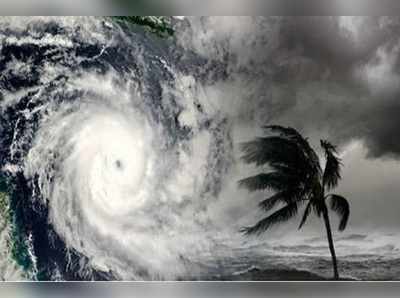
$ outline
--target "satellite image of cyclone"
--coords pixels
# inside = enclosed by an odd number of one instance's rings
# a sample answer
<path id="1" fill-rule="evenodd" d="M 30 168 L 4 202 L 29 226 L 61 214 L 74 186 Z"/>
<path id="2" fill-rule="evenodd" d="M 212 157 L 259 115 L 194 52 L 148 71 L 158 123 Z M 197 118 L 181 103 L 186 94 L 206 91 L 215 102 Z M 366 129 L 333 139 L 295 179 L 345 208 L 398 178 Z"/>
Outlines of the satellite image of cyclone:
<path id="1" fill-rule="evenodd" d="M 395 17 L 136 17 L 0 17 L 0 279 L 5 280 L 323 280 L 335 278 L 358 280 L 396 280 L 400 278 L 399 198 L 400 144 L 397 140 L 399 100 L 400 19 Z M 315 185 L 319 177 L 326 196 L 317 197 Z M 273 175 L 258 173 L 273 168 Z M 273 140 L 288 146 L 271 146 Z M 269 127 L 276 137 L 267 137 Z M 299 150 L 282 154 L 294 146 Z M 286 174 L 287 167 L 298 172 Z"/>

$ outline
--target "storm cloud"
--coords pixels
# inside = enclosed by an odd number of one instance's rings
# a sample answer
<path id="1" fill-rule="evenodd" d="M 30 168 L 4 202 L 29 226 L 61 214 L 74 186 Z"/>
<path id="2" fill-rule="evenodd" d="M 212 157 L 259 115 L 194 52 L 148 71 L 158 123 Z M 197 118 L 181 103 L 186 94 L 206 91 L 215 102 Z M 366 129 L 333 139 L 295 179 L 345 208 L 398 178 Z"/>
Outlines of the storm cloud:
<path id="1" fill-rule="evenodd" d="M 179 43 L 223 67 L 225 75 L 219 80 L 213 80 L 215 76 L 203 85 L 197 96 L 207 97 L 225 115 L 232 127 L 232 135 L 236 161 L 221 195 L 218 205 L 210 207 L 224 226 L 239 226 L 254 223 L 254 219 L 263 215 L 257 212 L 257 202 L 266 197 L 264 193 L 250 194 L 237 189 L 236 182 L 240 179 L 255 173 L 260 169 L 248 167 L 239 160 L 240 152 L 238 144 L 264 134 L 260 127 L 267 123 L 277 124 L 294 127 L 303 133 L 318 151 L 320 139 L 326 139 L 338 145 L 343 163 L 342 181 L 336 191 L 349 199 L 351 203 L 351 214 L 348 232 L 366 233 L 367 225 L 373 231 L 397 230 L 399 225 L 398 212 L 400 206 L 398 180 L 400 169 L 398 162 L 400 155 L 400 137 L 398 133 L 400 105 L 400 77 L 399 73 L 400 35 L 400 17 L 204 17 L 200 18 L 185 18 L 182 32 L 177 39 Z M 297 233 L 297 221 L 271 231 L 269 235 L 273 237 Z M 305 227 L 314 234 L 320 226 L 316 222 Z"/>
<path id="2" fill-rule="evenodd" d="M 220 87 L 223 104 L 229 103 L 230 114 L 245 122 L 260 125 L 273 122 L 296 127 L 307 135 L 327 138 L 340 145 L 345 145 L 355 139 L 362 141 L 367 148 L 367 157 L 375 158 L 388 156 L 397 158 L 400 154 L 400 137 L 398 133 L 400 105 L 399 97 L 400 93 L 399 57 L 400 43 L 400 19 L 396 17 L 290 17 L 256 18 L 239 17 L 241 18 L 201 18 L 191 19 L 190 34 L 181 36 L 181 41 L 187 44 L 189 36 L 197 36 L 191 40 L 194 50 L 210 58 L 226 62 L 230 82 Z"/>

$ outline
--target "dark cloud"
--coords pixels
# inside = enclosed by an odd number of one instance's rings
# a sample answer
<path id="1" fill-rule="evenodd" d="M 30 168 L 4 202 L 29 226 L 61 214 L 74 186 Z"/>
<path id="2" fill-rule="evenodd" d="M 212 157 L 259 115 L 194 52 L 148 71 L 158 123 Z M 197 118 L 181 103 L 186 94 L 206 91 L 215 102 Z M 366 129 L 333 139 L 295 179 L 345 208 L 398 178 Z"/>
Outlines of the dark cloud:
<path id="1" fill-rule="evenodd" d="M 400 27 L 399 18 L 355 17 L 340 18 L 336 17 L 281 18 L 274 26 L 278 33 L 274 36 L 268 32 L 268 36 L 276 40 L 265 41 L 266 51 L 260 54 L 257 48 L 249 48 L 249 56 L 254 55 L 254 61 L 260 61 L 264 63 L 252 64 L 248 73 L 241 71 L 242 76 L 258 80 L 260 87 L 253 93 L 255 104 L 260 104 L 260 98 L 269 102 L 265 109 L 259 109 L 258 113 L 264 113 L 264 120 L 295 126 L 308 134 L 325 136 L 342 145 L 353 139 L 361 139 L 367 147 L 369 157 L 400 156 L 400 136 L 397 131 L 400 126 L 400 64 L 399 55 L 400 41 L 399 37 Z"/>
<path id="2" fill-rule="evenodd" d="M 235 145 L 262 133 L 259 127 L 266 122 L 292 126 L 300 130 L 319 149 L 319 138 L 326 138 L 339 145 L 343 156 L 343 178 L 336 191 L 351 200 L 352 212 L 350 226 L 364 231 L 366 227 L 398 229 L 399 222 L 397 212 L 400 207 L 397 195 L 400 191 L 397 181 L 400 171 L 397 160 L 400 156 L 400 138 L 397 132 L 400 125 L 400 18 L 396 17 L 273 17 L 269 18 L 206 18 L 189 20 L 192 29 L 186 38 L 193 37 L 194 50 L 203 55 L 226 64 L 227 76 L 223 78 L 223 83 L 215 82 L 213 92 L 206 92 L 216 104 L 221 106 L 234 124 L 233 141 Z M 256 207 L 242 202 L 242 197 L 250 195 L 245 193 L 239 195 L 232 191 L 225 195 L 228 199 L 222 200 L 224 208 L 215 208 L 219 217 L 226 206 L 233 206 L 232 199 L 237 197 L 237 213 L 228 214 L 226 218 L 238 218 L 237 214 L 251 214 L 249 223 L 255 216 L 251 211 Z M 234 181 L 247 176 L 253 170 L 242 167 L 238 171 L 238 176 L 232 177 Z M 251 202 L 263 199 L 264 193 Z M 276 233 L 283 235 L 281 227 Z M 315 224 L 311 228 L 320 226 Z"/>

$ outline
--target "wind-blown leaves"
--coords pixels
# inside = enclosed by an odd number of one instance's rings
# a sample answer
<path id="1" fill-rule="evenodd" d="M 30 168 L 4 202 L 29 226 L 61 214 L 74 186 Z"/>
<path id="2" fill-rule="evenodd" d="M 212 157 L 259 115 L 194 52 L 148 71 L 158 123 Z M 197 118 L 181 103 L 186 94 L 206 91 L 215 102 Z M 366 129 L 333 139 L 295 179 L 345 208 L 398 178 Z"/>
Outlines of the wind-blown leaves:
<path id="1" fill-rule="evenodd" d="M 277 193 L 266 199 L 265 199 L 259 203 L 259 207 L 265 211 L 269 211 L 273 208 L 274 208 L 276 204 L 277 204 L 283 200 L 283 197 L 282 192 L 279 192 Z"/>
<path id="2" fill-rule="evenodd" d="M 340 217 L 339 227 L 339 231 L 343 231 L 346 227 L 348 220 L 350 212 L 350 208 L 347 199 L 339 195 L 334 194 L 330 194 L 332 195 L 329 195 L 331 204 L 330 205 L 331 209 L 337 213 Z"/>
<path id="3" fill-rule="evenodd" d="M 293 128 L 289 127 L 285 127 L 277 125 L 268 125 L 263 127 L 264 129 L 269 130 L 273 132 L 279 132 L 280 136 L 288 139 L 296 143 L 297 145 L 302 151 L 306 158 L 307 164 L 310 168 L 314 175 L 320 175 L 322 171 L 320 166 L 320 162 L 318 156 L 309 143 L 307 139 L 302 136 L 298 131 Z"/>
<path id="4" fill-rule="evenodd" d="M 324 150 L 325 151 L 326 163 L 324 172 L 323 177 L 323 185 L 327 187 L 327 189 L 331 189 L 337 186 L 338 182 L 341 177 L 340 173 L 341 167 L 341 161 L 339 157 L 337 155 L 336 147 L 331 144 L 327 141 L 321 140 L 321 146 Z"/>
<path id="5" fill-rule="evenodd" d="M 313 205 L 313 209 L 315 214 L 318 216 L 316 217 L 321 217 L 321 216 L 323 212 L 326 208 L 325 202 L 320 200 L 316 201 L 314 201 L 312 205 Z"/>
<path id="6" fill-rule="evenodd" d="M 247 163 L 255 163 L 257 167 L 266 163 L 273 163 L 282 164 L 288 166 L 296 166 L 300 165 L 299 163 L 305 162 L 305 159 L 301 157 L 301 152 L 297 146 L 293 141 L 281 137 L 275 136 L 268 137 L 258 137 L 251 141 L 242 143 L 241 148 L 243 153 L 242 159 Z"/>
<path id="7" fill-rule="evenodd" d="M 297 214 L 298 210 L 298 204 L 295 202 L 293 202 L 280 209 L 267 217 L 259 221 L 256 225 L 250 227 L 246 227 L 240 230 L 247 235 L 256 234 L 258 235 L 265 231 L 272 226 L 286 221 Z"/>
<path id="8" fill-rule="evenodd" d="M 253 227 L 242 229 L 245 234 L 261 233 L 274 224 L 288 219 L 296 213 L 300 205 L 307 201 L 308 203 L 302 217 L 299 228 L 303 227 L 310 214 L 314 213 L 319 217 L 327 210 L 325 200 L 325 190 L 330 189 L 337 186 L 340 176 L 341 161 L 337 154 L 336 147 L 327 141 L 321 140 L 321 145 L 325 152 L 326 164 L 324 171 L 322 171 L 319 158 L 315 151 L 310 145 L 307 139 L 302 136 L 298 131 L 293 128 L 276 125 L 263 126 L 266 131 L 273 132 L 273 136 L 260 137 L 248 142 L 243 143 L 241 147 L 243 153 L 242 158 L 246 163 L 252 163 L 258 166 L 268 165 L 272 172 L 262 173 L 238 181 L 240 187 L 245 187 L 250 191 L 273 190 L 274 194 L 260 202 L 259 207 L 264 211 L 269 212 L 281 202 L 286 206 L 260 221 Z M 348 207 L 339 197 L 333 196 L 332 209 L 342 217 L 339 229 L 344 230 L 349 216 Z"/>
<path id="9" fill-rule="evenodd" d="M 298 228 L 301 229 L 306 222 L 310 214 L 315 213 L 319 218 L 323 214 L 332 260 L 335 280 L 339 277 L 326 201 L 329 197 L 331 201 L 330 208 L 340 216 L 339 231 L 345 230 L 349 216 L 349 204 L 346 199 L 338 195 L 330 195 L 326 196 L 325 192 L 337 186 L 340 179 L 341 161 L 337 154 L 336 147 L 327 141 L 321 140 L 321 146 L 325 153 L 325 167 L 323 172 L 319 157 L 306 139 L 294 128 L 275 125 L 269 125 L 262 128 L 276 135 L 265 137 L 260 137 L 242 144 L 241 148 L 243 153 L 242 159 L 247 163 L 252 163 L 258 166 L 268 165 L 271 171 L 267 173 L 262 173 L 240 180 L 238 185 L 251 191 L 272 190 L 274 194 L 260 202 L 259 207 L 264 211 L 273 212 L 252 226 L 244 228 L 240 231 L 246 235 L 259 235 L 274 225 L 287 221 L 298 213 L 299 208 L 304 202 L 308 202 Z M 274 207 L 282 203 L 286 205 L 273 213 Z"/>
<path id="10" fill-rule="evenodd" d="M 279 203 L 289 203 L 294 202 L 297 198 L 299 191 L 295 189 L 291 190 L 287 190 L 275 193 L 270 197 L 266 199 L 265 199 L 259 203 L 259 207 L 265 211 L 269 211 L 273 208 Z"/>
<path id="11" fill-rule="evenodd" d="M 303 217 L 302 218 L 299 226 L 298 229 L 301 229 L 304 224 L 306 221 L 308 217 L 311 212 L 312 208 L 312 203 L 310 200 L 307 205 L 303 214 Z"/>
<path id="12" fill-rule="evenodd" d="M 271 172 L 269 173 L 263 173 L 248 177 L 243 179 L 238 182 L 240 187 L 244 187 L 251 191 L 255 191 L 269 189 L 277 191 L 287 188 L 287 186 L 294 182 L 295 177 L 293 176 L 286 175 L 282 173 L 278 172 Z"/>

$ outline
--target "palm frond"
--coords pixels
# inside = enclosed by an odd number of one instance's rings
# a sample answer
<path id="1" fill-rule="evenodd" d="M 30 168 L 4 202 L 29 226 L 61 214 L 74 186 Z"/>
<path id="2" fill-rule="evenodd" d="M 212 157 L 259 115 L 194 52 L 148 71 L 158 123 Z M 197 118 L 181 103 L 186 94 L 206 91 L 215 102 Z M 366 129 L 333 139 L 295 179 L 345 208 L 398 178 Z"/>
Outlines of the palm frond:
<path id="1" fill-rule="evenodd" d="M 322 183 L 322 179 L 317 179 L 312 182 L 313 184 L 311 188 L 310 199 L 311 202 L 312 200 L 313 209 L 316 215 L 319 217 L 321 216 L 323 211 L 326 206 L 325 207 L 324 189 Z"/>
<path id="2" fill-rule="evenodd" d="M 240 230 L 243 234 L 249 235 L 254 234 L 259 235 L 265 231 L 272 226 L 286 221 L 297 214 L 298 210 L 298 202 L 293 202 L 280 209 L 267 217 L 259 221 L 256 225 L 249 227 L 245 227 Z"/>
<path id="3" fill-rule="evenodd" d="M 243 179 L 238 182 L 239 187 L 244 187 L 251 191 L 265 190 L 268 189 L 278 191 L 283 190 L 294 182 L 295 177 L 291 176 L 278 172 L 272 172 L 268 173 L 263 173 L 248 177 Z"/>
<path id="4" fill-rule="evenodd" d="M 279 203 L 284 203 L 288 204 L 295 201 L 299 198 L 299 195 L 298 195 L 300 191 L 296 189 L 286 189 L 286 190 L 278 192 L 267 198 L 262 201 L 258 204 L 261 209 L 265 211 L 269 211 L 273 208 Z"/>
<path id="5" fill-rule="evenodd" d="M 311 212 L 312 208 L 312 201 L 309 201 L 307 205 L 303 214 L 303 217 L 302 218 L 299 226 L 298 229 L 301 229 L 302 227 L 305 223 L 308 217 Z"/>
<path id="6" fill-rule="evenodd" d="M 272 163 L 281 164 L 289 166 L 296 166 L 302 161 L 306 161 L 301 157 L 301 152 L 294 142 L 290 140 L 277 136 L 270 136 L 268 137 L 258 137 L 251 141 L 242 143 L 241 148 L 243 154 L 241 158 L 247 163 L 253 163 L 257 166 L 263 165 L 267 163 Z"/>
<path id="7" fill-rule="evenodd" d="M 291 127 L 286 127 L 279 125 L 265 125 L 264 124 L 263 129 L 272 131 L 273 132 L 277 132 L 282 136 L 293 139 L 303 138 L 299 132 L 295 129 Z"/>
<path id="8" fill-rule="evenodd" d="M 261 201 L 258 205 L 261 209 L 265 211 L 269 211 L 276 206 L 276 204 L 282 201 L 283 199 L 282 192 L 277 192 L 279 193 L 276 193 L 270 197 Z"/>
<path id="9" fill-rule="evenodd" d="M 321 139 L 321 146 L 325 152 L 326 163 L 323 175 L 323 184 L 327 189 L 331 189 L 337 186 L 338 182 L 341 177 L 340 173 L 341 169 L 341 161 L 337 154 L 336 147 L 327 141 Z"/>
<path id="10" fill-rule="evenodd" d="M 322 200 L 318 198 L 320 197 L 315 197 L 310 200 L 312 203 L 312 208 L 314 212 L 317 216 L 317 217 L 321 217 L 322 214 L 324 210 L 325 207 L 326 209 L 325 202 Z"/>
<path id="11" fill-rule="evenodd" d="M 307 164 L 310 168 L 314 175 L 321 175 L 322 171 L 320 166 L 320 162 L 318 156 L 315 151 L 310 145 L 307 139 L 302 136 L 297 130 L 291 127 L 285 127 L 277 125 L 268 125 L 263 127 L 264 129 L 269 130 L 273 132 L 278 132 L 280 136 L 284 137 L 291 140 L 297 144 L 298 148 L 300 148 L 305 156 L 307 161 Z"/>
<path id="12" fill-rule="evenodd" d="M 339 216 L 340 218 L 339 227 L 339 231 L 343 231 L 346 227 L 348 220 L 350 212 L 350 207 L 348 202 L 347 199 L 339 195 L 334 194 L 330 194 L 332 195 L 329 195 L 331 204 L 330 205 L 331 209 L 336 212 Z"/>

